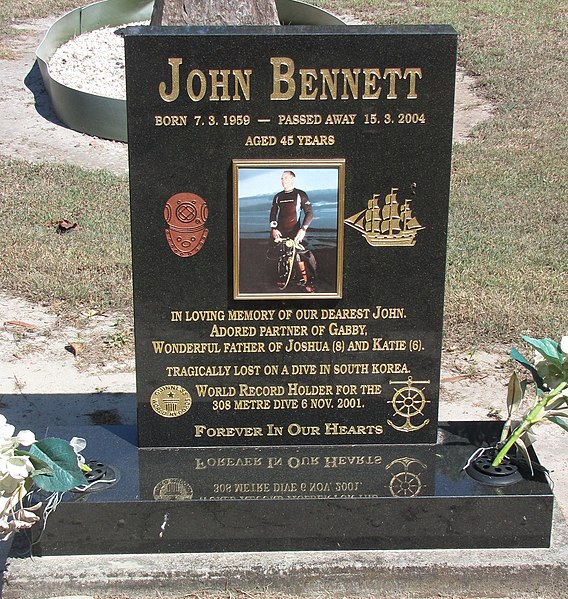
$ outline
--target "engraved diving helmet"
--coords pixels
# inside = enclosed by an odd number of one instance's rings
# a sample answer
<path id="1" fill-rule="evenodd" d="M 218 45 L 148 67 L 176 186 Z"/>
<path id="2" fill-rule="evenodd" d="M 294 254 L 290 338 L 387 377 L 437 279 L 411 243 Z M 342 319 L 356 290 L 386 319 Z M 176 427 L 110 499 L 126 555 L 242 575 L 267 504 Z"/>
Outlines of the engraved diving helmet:
<path id="1" fill-rule="evenodd" d="M 169 198 L 164 208 L 164 217 L 169 226 L 165 231 L 170 248 L 177 255 L 183 257 L 193 256 L 200 251 L 208 235 L 208 229 L 204 228 L 208 217 L 208 208 L 206 202 L 198 195 L 184 192 L 176 194 Z"/>

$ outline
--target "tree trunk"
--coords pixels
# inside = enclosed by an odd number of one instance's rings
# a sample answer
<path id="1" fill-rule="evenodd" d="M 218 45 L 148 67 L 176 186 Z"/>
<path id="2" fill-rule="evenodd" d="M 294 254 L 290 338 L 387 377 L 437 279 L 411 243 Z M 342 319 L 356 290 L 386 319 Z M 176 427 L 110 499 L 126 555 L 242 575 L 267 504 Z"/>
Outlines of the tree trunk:
<path id="1" fill-rule="evenodd" d="M 279 24 L 275 0 L 155 0 L 151 23 L 151 25 L 273 25 Z"/>

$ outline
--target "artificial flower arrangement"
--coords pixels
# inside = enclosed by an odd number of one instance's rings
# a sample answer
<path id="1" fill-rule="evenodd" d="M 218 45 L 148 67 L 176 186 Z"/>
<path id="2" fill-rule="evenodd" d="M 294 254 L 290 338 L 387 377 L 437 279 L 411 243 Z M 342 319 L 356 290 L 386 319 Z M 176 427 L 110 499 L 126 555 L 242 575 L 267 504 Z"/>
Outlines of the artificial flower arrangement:
<path id="1" fill-rule="evenodd" d="M 536 386 L 536 392 L 533 402 L 520 419 L 515 416 L 522 404 L 527 388 L 527 380 L 521 381 L 515 372 L 511 375 L 508 386 L 507 405 L 508 417 L 504 425 L 492 466 L 498 467 L 513 447 L 517 447 L 527 463 L 532 473 L 532 466 L 527 447 L 533 442 L 529 430 L 537 423 L 548 420 L 568 431 L 568 336 L 564 336 L 559 343 L 549 338 L 537 339 L 522 335 L 523 340 L 536 351 L 532 362 L 513 347 L 510 356 L 529 371 Z"/>
<path id="2" fill-rule="evenodd" d="M 40 518 L 37 513 L 42 504 L 28 505 L 34 486 L 53 495 L 86 485 L 85 473 L 91 469 L 86 465 L 80 453 L 86 444 L 84 439 L 74 438 L 70 442 L 57 438 L 47 438 L 37 441 L 33 432 L 26 429 L 15 434 L 15 427 L 7 422 L 6 418 L 0 413 L 0 539 L 8 539 L 16 531 L 33 526 Z"/>

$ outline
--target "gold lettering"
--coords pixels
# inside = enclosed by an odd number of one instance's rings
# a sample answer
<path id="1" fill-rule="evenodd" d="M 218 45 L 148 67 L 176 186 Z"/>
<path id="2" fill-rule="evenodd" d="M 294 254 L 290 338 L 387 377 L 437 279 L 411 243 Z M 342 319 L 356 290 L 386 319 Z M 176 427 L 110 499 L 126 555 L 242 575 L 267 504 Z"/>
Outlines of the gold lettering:
<path id="1" fill-rule="evenodd" d="M 180 87 L 179 84 L 179 68 L 183 61 L 181 58 L 169 58 L 168 63 L 171 67 L 171 92 L 167 94 L 167 85 L 164 81 L 159 84 L 159 93 L 161 98 L 166 102 L 174 102 L 179 96 Z"/>
<path id="2" fill-rule="evenodd" d="M 293 59 L 283 57 L 273 57 L 269 60 L 273 66 L 273 91 L 270 97 L 271 100 L 290 100 L 295 94 L 295 89 L 296 85 L 293 76 L 295 68 Z M 284 83 L 286 87 L 286 91 L 282 91 L 282 84 Z M 287 69 L 285 71 L 281 70 L 283 66 Z"/>
<path id="3" fill-rule="evenodd" d="M 382 391 L 382 386 L 379 384 L 361 384 L 361 394 L 366 395 L 380 395 Z"/>
<path id="4" fill-rule="evenodd" d="M 300 69 L 300 74 L 301 80 L 299 100 L 315 100 L 318 92 L 318 88 L 313 89 L 313 81 L 317 80 L 317 73 L 315 69 Z"/>
<path id="5" fill-rule="evenodd" d="M 335 322 L 331 322 L 328 327 L 329 334 L 333 336 L 342 335 L 367 335 L 366 326 L 368 325 L 362 324 L 351 324 L 339 325 Z"/>
<path id="6" fill-rule="evenodd" d="M 409 79 L 409 91 L 406 99 L 417 99 L 416 84 L 417 78 L 422 78 L 422 69 L 415 67 L 404 68 L 396 67 L 385 68 L 381 75 L 381 69 L 377 67 L 353 68 L 300 68 L 295 78 L 296 66 L 292 58 L 282 57 L 274 57 L 270 59 L 273 67 L 273 88 L 270 100 L 289 100 L 295 97 L 297 85 L 299 89 L 298 100 L 335 99 L 345 100 L 350 99 L 377 100 L 381 97 L 382 89 L 381 80 L 388 81 L 388 92 L 386 99 L 391 100 L 398 99 L 397 80 Z M 340 82 L 342 88 L 342 92 L 338 99 Z M 278 124 L 296 124 L 281 121 Z"/>
<path id="7" fill-rule="evenodd" d="M 390 307 L 376 306 L 375 310 L 372 316 L 373 319 L 399 319 L 406 318 L 405 312 L 405 308 L 398 308 Z"/>
<path id="8" fill-rule="evenodd" d="M 223 345 L 223 349 L 224 353 L 265 353 L 265 344 L 262 342 L 236 342 L 232 343 L 226 342 Z"/>
<path id="9" fill-rule="evenodd" d="M 372 363 L 372 374 L 391 374 L 410 373 L 410 369 L 406 363 Z"/>
<path id="10" fill-rule="evenodd" d="M 337 99 L 338 81 L 337 77 L 339 72 L 339 68 L 334 68 L 332 69 L 321 69 L 320 72 L 322 76 L 322 89 L 320 98 L 327 101 L 328 97 L 326 90 L 326 86 L 330 94 L 331 98 L 335 100 Z"/>
<path id="11" fill-rule="evenodd" d="M 333 386 L 325 384 L 323 385 L 305 385 L 299 384 L 295 382 L 288 382 L 288 395 L 304 396 L 315 396 L 317 395 L 322 396 L 329 395 L 333 395 Z"/>
<path id="12" fill-rule="evenodd" d="M 211 330 L 210 337 L 253 337 L 257 335 L 257 331 L 256 327 L 252 326 L 246 326 L 242 327 L 238 326 L 222 326 L 213 324 Z"/>
<path id="13" fill-rule="evenodd" d="M 370 308 L 340 308 L 336 309 L 332 308 L 328 309 L 321 308 L 321 318 L 324 319 L 334 320 L 361 319 L 368 319 L 370 314 Z"/>
<path id="14" fill-rule="evenodd" d="M 384 79 L 389 78 L 389 91 L 386 99 L 397 99 L 396 88 L 396 77 L 400 78 L 402 77 L 402 73 L 400 68 L 388 68 L 384 70 Z"/>
<path id="15" fill-rule="evenodd" d="M 166 366 L 165 368 L 168 377 L 220 377 L 229 376 L 231 368 L 231 366 L 227 365 L 207 366 L 201 365 L 191 365 L 187 366 Z"/>
<path id="16" fill-rule="evenodd" d="M 302 426 L 296 423 L 291 423 L 287 428 L 287 432 L 292 436 L 299 436 L 297 435 L 306 436 L 315 436 L 320 434 L 320 427 L 316 426 Z"/>
<path id="17" fill-rule="evenodd" d="M 277 144 L 277 138 L 274 136 L 262 135 L 260 136 L 257 135 L 253 136 L 248 136 L 244 145 L 247 146 L 273 146 Z"/>
<path id="18" fill-rule="evenodd" d="M 163 115 L 165 116 L 155 115 L 155 126 L 187 126 L 187 115 L 173 115 L 175 116 Z"/>
<path id="19" fill-rule="evenodd" d="M 344 77 L 343 92 L 340 99 L 349 99 L 349 95 L 347 92 L 347 87 L 349 87 L 352 99 L 358 99 L 358 89 L 359 75 L 361 71 L 360 67 L 355 69 L 342 69 L 341 71 Z"/>
<path id="20" fill-rule="evenodd" d="M 177 343 L 168 343 L 162 340 L 158 341 L 151 341 L 155 354 L 178 354 L 213 353 L 220 353 L 221 351 L 218 343 L 214 342 Z"/>
<path id="21" fill-rule="evenodd" d="M 372 351 L 407 351 L 407 344 L 406 340 L 388 340 L 381 338 L 374 338 L 373 341 Z"/>
<path id="22" fill-rule="evenodd" d="M 404 72 L 404 79 L 409 78 L 409 92 L 407 95 L 407 99 L 417 99 L 416 84 L 416 77 L 422 79 L 422 68 L 406 68 Z"/>
<path id="23" fill-rule="evenodd" d="M 378 81 L 381 77 L 380 69 L 376 68 L 363 68 L 364 78 L 364 92 L 362 99 L 366 100 L 370 100 L 379 99 L 382 90 L 382 86 L 378 86 Z"/>
<path id="24" fill-rule="evenodd" d="M 355 425 L 349 426 L 334 422 L 332 423 L 325 423 L 325 435 L 379 435 L 383 433 L 383 427 L 380 425 Z"/>
<path id="25" fill-rule="evenodd" d="M 233 100 L 240 100 L 241 98 L 239 91 L 239 88 L 242 92 L 245 100 L 250 100 L 250 77 L 253 71 L 249 69 L 242 70 L 238 69 L 233 71 L 235 79 L 235 91 L 233 96 Z"/>
<path id="26" fill-rule="evenodd" d="M 198 101 L 202 100 L 205 95 L 206 91 L 206 78 L 203 72 L 197 69 L 193 69 L 188 75 L 186 89 L 187 87 L 187 93 L 189 97 L 192 101 Z M 197 78 L 199 82 L 199 91 L 196 93 L 194 90 L 194 80 Z"/>
<path id="27" fill-rule="evenodd" d="M 237 410 L 267 410 L 271 408 L 271 399 L 240 399 L 234 401 L 234 409 Z"/>
<path id="28" fill-rule="evenodd" d="M 262 427 L 209 427 L 199 424 L 194 426 L 194 434 L 197 439 L 203 436 L 212 437 L 240 437 L 263 436 Z"/>
<path id="29" fill-rule="evenodd" d="M 253 386 L 246 384 L 239 384 L 239 396 L 250 397 L 260 397 L 277 396 L 281 396 L 285 394 L 285 389 L 283 385 L 273 386 L 266 385 L 264 386 Z"/>
<path id="30" fill-rule="evenodd" d="M 209 99 L 212 101 L 220 101 L 218 100 L 226 101 L 230 100 L 229 89 L 229 78 L 230 70 L 226 69 L 220 70 L 213 69 L 209 71 L 212 89 Z M 221 91 L 222 95 L 218 95 L 219 90 Z"/>
<path id="31" fill-rule="evenodd" d="M 275 310 L 228 310 L 228 320 L 271 320 L 274 318 Z"/>

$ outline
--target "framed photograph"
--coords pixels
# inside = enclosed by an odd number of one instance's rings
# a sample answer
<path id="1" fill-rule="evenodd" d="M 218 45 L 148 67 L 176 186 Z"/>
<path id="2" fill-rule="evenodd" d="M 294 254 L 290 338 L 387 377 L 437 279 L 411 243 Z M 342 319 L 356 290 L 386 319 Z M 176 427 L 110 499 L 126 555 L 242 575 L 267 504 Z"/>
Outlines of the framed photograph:
<path id="1" fill-rule="evenodd" d="M 235 160 L 233 164 L 233 285 L 235 299 L 317 299 L 342 297 L 343 254 L 343 226 L 345 171 L 345 159 L 307 160 Z"/>

